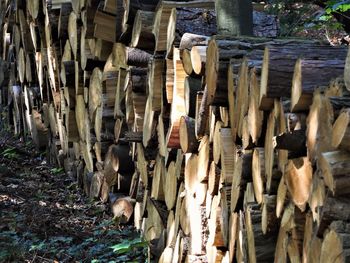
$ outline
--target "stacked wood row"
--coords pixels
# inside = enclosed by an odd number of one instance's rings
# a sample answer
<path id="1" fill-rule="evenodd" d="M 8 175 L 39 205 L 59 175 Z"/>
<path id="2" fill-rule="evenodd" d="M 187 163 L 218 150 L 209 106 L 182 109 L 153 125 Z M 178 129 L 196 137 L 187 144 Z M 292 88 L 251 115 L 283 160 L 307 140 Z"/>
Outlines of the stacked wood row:
<path id="1" fill-rule="evenodd" d="M 88 196 L 110 203 L 114 218 L 121 223 L 132 222 L 149 244 L 149 256 L 159 262 L 348 262 L 350 258 L 350 146 L 348 140 L 350 133 L 350 52 L 346 46 L 333 47 L 319 41 L 265 38 L 276 36 L 278 29 L 275 18 L 253 11 L 255 37 L 234 37 L 217 35 L 215 2 L 211 0 L 177 2 L 152 0 L 142 1 L 80 0 L 22 1 L 0 1 L 3 43 L 0 63 L 1 101 L 7 112 L 7 120 L 17 134 L 24 136 L 29 133 L 39 148 L 47 149 L 49 160 L 64 167 L 67 173 L 74 177 Z"/>

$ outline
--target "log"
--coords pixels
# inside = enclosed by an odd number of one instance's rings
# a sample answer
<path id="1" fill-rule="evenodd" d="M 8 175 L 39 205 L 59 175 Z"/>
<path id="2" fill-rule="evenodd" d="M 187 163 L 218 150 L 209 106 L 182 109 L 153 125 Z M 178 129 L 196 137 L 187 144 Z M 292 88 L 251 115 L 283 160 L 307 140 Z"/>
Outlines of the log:
<path id="1" fill-rule="evenodd" d="M 310 188 L 312 180 L 312 167 L 310 162 L 307 157 L 289 160 L 285 172 L 285 176 L 284 178 L 286 182 L 287 188 L 290 194 L 295 205 L 299 207 L 303 211 L 310 195 Z"/>
<path id="2" fill-rule="evenodd" d="M 198 92 L 202 90 L 202 80 L 198 78 L 190 77 L 189 76 L 185 78 L 185 84 L 184 82 L 185 88 L 185 105 L 187 117 L 188 116 L 192 118 L 195 118 L 196 110 L 196 96 Z"/>
<path id="3" fill-rule="evenodd" d="M 334 221 L 330 226 L 328 231 L 323 240 L 321 250 L 320 258 L 320 262 L 327 262 L 331 261 L 340 262 L 348 262 L 350 255 L 349 245 L 348 241 L 350 236 L 349 233 L 349 224 L 343 221 Z"/>
<path id="4" fill-rule="evenodd" d="M 273 104 L 273 98 L 289 97 L 291 93 L 292 82 L 295 66 L 298 59 L 303 60 L 318 60 L 322 61 L 334 59 L 344 60 L 346 50 L 341 47 L 332 47 L 315 41 L 301 42 L 291 39 L 293 40 L 278 41 L 268 44 L 265 48 L 261 75 L 260 96 L 260 110 L 268 110 L 272 108 Z"/>
<path id="5" fill-rule="evenodd" d="M 122 223 L 123 224 L 128 223 L 132 215 L 134 210 L 133 207 L 133 201 L 128 197 L 123 197 L 116 199 L 111 206 L 112 208 L 113 215 L 113 219 L 118 221 L 118 223 Z"/>
<path id="6" fill-rule="evenodd" d="M 173 8 L 170 15 L 168 23 L 167 38 L 167 56 L 170 57 L 173 45 L 177 47 L 180 43 L 182 36 L 186 33 L 193 33 L 206 36 L 210 36 L 216 34 L 216 18 L 214 15 L 212 10 L 201 8 L 189 8 L 184 7 L 180 8 Z M 189 19 L 192 23 L 188 23 Z"/>
<path id="7" fill-rule="evenodd" d="M 178 148 L 180 147 L 179 134 L 179 127 L 181 115 L 182 116 L 186 115 L 185 108 L 185 89 L 184 84 L 186 75 L 184 71 L 182 63 L 179 56 L 180 56 L 178 49 L 174 49 L 174 55 L 173 59 L 174 67 L 174 87 L 172 99 L 171 109 L 171 113 L 170 117 L 171 121 L 167 136 L 167 147 Z"/>
<path id="8" fill-rule="evenodd" d="M 331 80 L 342 75 L 344 68 L 344 60 L 314 60 L 298 59 L 295 65 L 293 78 L 292 82 L 291 97 L 291 111 L 293 112 L 307 110 L 312 103 L 312 95 L 316 88 L 321 88 L 329 85 L 330 80 Z M 319 75 L 319 78 L 315 79 L 314 76 Z"/>
<path id="9" fill-rule="evenodd" d="M 342 149 L 346 151 L 350 150 L 350 145 L 348 144 L 349 140 L 348 141 L 350 134 L 349 126 L 350 118 L 350 111 L 348 110 L 344 110 L 338 117 L 334 123 L 333 125 L 332 132 L 332 146 L 336 149 Z"/>
<path id="10" fill-rule="evenodd" d="M 120 67 L 125 68 L 129 66 L 143 67 L 147 67 L 149 62 L 151 58 L 150 54 L 142 50 L 135 48 L 131 48 L 124 45 L 120 43 L 115 43 L 113 46 L 113 65 L 118 68 Z"/>
<path id="11" fill-rule="evenodd" d="M 114 43 L 116 39 L 116 29 L 115 16 L 101 10 L 97 10 L 95 13 L 94 19 L 93 24 L 94 22 L 94 37 L 97 38 L 110 42 Z"/>
<path id="12" fill-rule="evenodd" d="M 344 79 L 345 85 L 348 90 L 350 90 L 350 49 L 348 49 L 348 53 L 346 57 L 346 61 L 344 71 Z"/>
<path id="13" fill-rule="evenodd" d="M 195 133 L 195 120 L 192 118 L 186 116 L 182 116 L 180 120 L 180 132 L 179 130 L 180 137 L 180 142 L 181 148 L 184 153 L 194 153 L 198 151 L 198 148 L 199 144 L 196 138 Z"/>
<path id="14" fill-rule="evenodd" d="M 345 195 L 349 194 L 349 189 L 347 176 L 348 174 L 348 159 L 350 156 L 347 152 L 337 151 L 332 152 L 326 152 L 321 154 L 319 162 L 319 167 L 322 171 L 325 184 L 330 190 L 334 196 L 338 196 Z"/>
<path id="15" fill-rule="evenodd" d="M 321 95 L 319 91 L 315 91 L 313 98 L 313 103 L 310 107 L 310 110 L 307 118 L 306 141 L 308 156 L 310 160 L 314 163 L 318 158 L 322 152 L 332 151 L 332 147 L 331 143 L 332 133 L 331 135 L 332 129 L 333 115 L 332 108 L 330 104 L 328 99 Z"/>
<path id="16" fill-rule="evenodd" d="M 130 42 L 131 47 L 135 47 L 144 50 L 148 50 L 153 51 L 155 46 L 155 38 L 152 32 L 153 26 L 153 22 L 154 12 L 150 11 L 137 10 L 133 26 L 132 34 L 131 43 Z"/>

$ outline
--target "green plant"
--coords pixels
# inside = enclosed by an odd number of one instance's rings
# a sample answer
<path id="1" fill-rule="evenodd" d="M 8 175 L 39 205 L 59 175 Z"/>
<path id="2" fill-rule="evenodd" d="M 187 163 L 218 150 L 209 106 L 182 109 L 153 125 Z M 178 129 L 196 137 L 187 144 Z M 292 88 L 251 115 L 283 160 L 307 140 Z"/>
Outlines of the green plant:
<path id="1" fill-rule="evenodd" d="M 136 248 L 146 248 L 148 244 L 148 242 L 139 238 L 135 238 L 137 239 L 127 240 L 119 244 L 117 244 L 111 247 L 115 253 L 120 254 L 128 253 Z"/>
<path id="2" fill-rule="evenodd" d="M 6 158 L 12 159 L 16 159 L 18 158 L 18 154 L 16 152 L 16 148 L 14 147 L 10 147 L 6 149 L 0 154 L 2 155 Z"/>
<path id="3" fill-rule="evenodd" d="M 55 175 L 56 175 L 60 174 L 64 172 L 64 169 L 62 168 L 53 168 L 50 170 L 52 174 L 53 173 Z"/>

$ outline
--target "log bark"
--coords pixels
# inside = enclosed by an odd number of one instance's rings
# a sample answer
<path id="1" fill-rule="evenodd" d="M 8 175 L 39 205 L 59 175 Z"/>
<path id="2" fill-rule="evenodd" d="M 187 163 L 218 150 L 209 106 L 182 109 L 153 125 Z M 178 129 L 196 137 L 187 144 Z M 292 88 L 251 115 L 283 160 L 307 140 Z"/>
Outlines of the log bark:
<path id="1" fill-rule="evenodd" d="M 329 85 L 330 81 L 331 80 L 340 76 L 341 76 L 344 70 L 344 60 L 329 60 L 325 61 L 321 60 L 314 60 L 298 59 L 295 65 L 291 93 L 291 111 L 293 112 L 307 110 L 312 103 L 312 95 L 315 89 L 324 87 Z M 315 74 L 316 75 L 320 76 L 316 79 L 314 78 Z"/>

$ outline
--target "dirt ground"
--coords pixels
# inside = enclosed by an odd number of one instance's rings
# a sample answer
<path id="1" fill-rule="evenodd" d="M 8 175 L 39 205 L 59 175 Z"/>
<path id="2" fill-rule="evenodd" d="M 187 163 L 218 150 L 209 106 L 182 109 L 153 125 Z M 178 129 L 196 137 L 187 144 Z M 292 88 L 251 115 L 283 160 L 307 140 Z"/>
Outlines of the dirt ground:
<path id="1" fill-rule="evenodd" d="M 37 152 L 30 141 L 26 142 L 13 138 L 10 134 L 2 132 L 0 136 L 0 262 L 146 262 L 147 245 L 139 237 L 140 235 L 130 226 L 115 226 L 108 205 L 86 198 L 78 188 L 74 179 L 67 176 L 62 170 L 48 165 L 45 160 L 45 152 Z"/>

